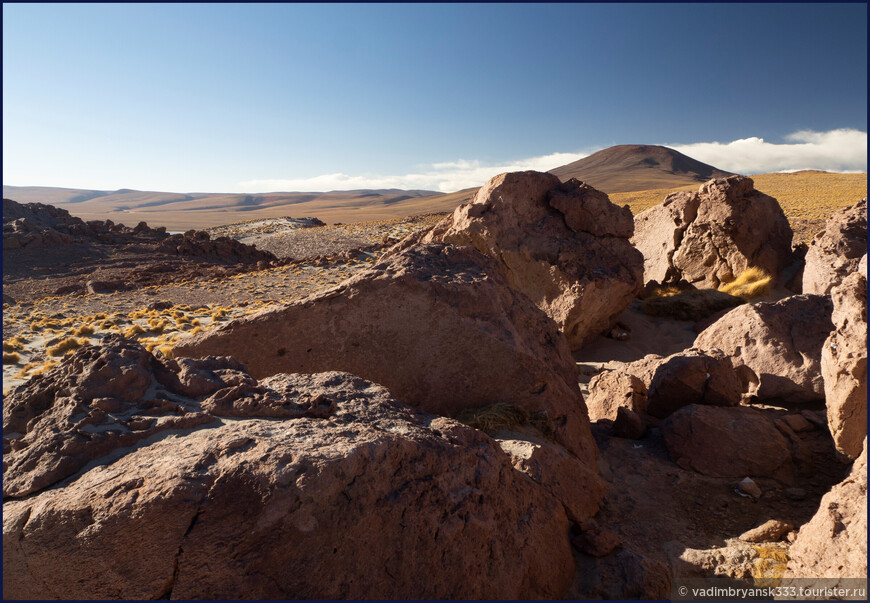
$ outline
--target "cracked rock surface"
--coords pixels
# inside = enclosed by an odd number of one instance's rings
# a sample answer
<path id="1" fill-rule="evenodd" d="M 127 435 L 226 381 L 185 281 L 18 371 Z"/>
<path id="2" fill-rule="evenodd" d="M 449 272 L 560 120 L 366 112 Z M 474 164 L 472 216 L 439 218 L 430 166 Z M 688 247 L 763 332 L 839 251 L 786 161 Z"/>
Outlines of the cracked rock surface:
<path id="1" fill-rule="evenodd" d="M 496 260 L 506 272 L 510 286 L 526 295 L 559 325 L 572 349 L 577 349 L 600 333 L 607 331 L 642 287 L 643 257 L 629 242 L 634 226 L 630 209 L 612 204 L 606 194 L 574 179 L 562 183 L 552 174 L 528 171 L 502 174 L 493 178 L 483 186 L 470 202 L 462 205 L 424 236 L 423 241 L 440 241 L 471 246 Z"/>
<path id="2" fill-rule="evenodd" d="M 513 467 L 511 459 L 488 435 L 452 420 L 417 411 L 397 401 L 385 388 L 347 373 L 282 374 L 257 382 L 227 359 L 165 363 L 132 342 L 110 339 L 102 348 L 86 347 L 63 361 L 44 378 L 16 391 L 6 421 L 20 432 L 7 433 L 3 483 L 13 494 L 4 498 L 3 596 L 14 599 L 172 598 L 193 599 L 312 599 L 385 598 L 514 599 L 562 597 L 572 582 L 575 569 L 569 543 L 569 521 L 559 500 Z M 122 392 L 100 392 L 82 385 L 102 369 L 109 375 L 109 390 L 126 380 L 137 385 Z M 206 418 L 156 430 L 153 425 L 191 415 Z M 200 385 L 197 399 L 178 393 L 181 380 L 188 389 Z M 55 469 L 69 453 L 77 462 L 60 473 Z M 174 380 L 181 364 L 187 366 L 187 378 Z M 42 438 L 63 440 L 58 445 L 42 446 Z M 57 381 L 56 398 L 48 390 Z"/>
<path id="3" fill-rule="evenodd" d="M 742 175 L 710 180 L 702 185 L 697 192 L 679 192 L 668 195 L 664 202 L 635 216 L 635 231 L 631 241 L 644 256 L 644 281 L 673 282 L 684 280 L 699 288 L 715 288 L 734 279 L 748 267 L 758 267 L 776 279 L 792 262 L 792 230 L 777 200 L 756 190 L 753 180 Z"/>

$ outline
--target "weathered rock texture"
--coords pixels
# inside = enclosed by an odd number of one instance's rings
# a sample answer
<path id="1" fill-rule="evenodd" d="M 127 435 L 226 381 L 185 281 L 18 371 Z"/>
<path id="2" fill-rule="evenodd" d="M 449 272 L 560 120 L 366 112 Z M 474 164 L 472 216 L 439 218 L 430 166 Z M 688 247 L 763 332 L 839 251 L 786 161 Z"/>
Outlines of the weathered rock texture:
<path id="1" fill-rule="evenodd" d="M 245 364 L 257 379 L 281 372 L 320 372 L 332 370 L 348 371 L 388 387 L 401 401 L 427 412 L 456 417 L 461 410 L 499 403 L 513 404 L 533 413 L 545 413 L 553 426 L 555 439 L 592 468 L 598 451 L 590 432 L 586 410 L 577 382 L 576 366 L 564 338 L 552 321 L 523 295 L 509 288 L 497 264 L 471 248 L 438 243 L 414 245 L 327 292 L 290 305 L 231 322 L 218 329 L 182 341 L 174 348 L 174 356 L 231 355 Z"/>
<path id="2" fill-rule="evenodd" d="M 811 521 L 802 526 L 795 541 L 790 549 L 788 567 L 785 578 L 867 578 L 867 447 L 865 438 L 862 447 L 862 452 L 854 464 L 850 475 L 822 498 L 818 511 Z M 832 587 L 831 581 L 827 581 L 823 586 Z"/>
<path id="3" fill-rule="evenodd" d="M 719 406 L 733 406 L 740 403 L 742 390 L 740 380 L 729 358 L 716 349 L 706 352 L 690 349 L 666 358 L 656 368 L 648 390 L 646 413 L 658 418 L 664 418 L 680 408 L 693 404 L 699 404 Z"/>
<path id="4" fill-rule="evenodd" d="M 164 364 L 135 344 L 112 341 L 98 354 L 83 348 L 47 374 L 64 383 L 54 393 L 49 379 L 13 393 L 17 407 L 8 420 L 27 435 L 7 433 L 3 486 L 30 497 L 3 500 L 3 592 L 10 599 L 178 598 L 185 599 L 550 599 L 562 597 L 574 579 L 568 520 L 558 500 L 514 468 L 493 438 L 455 421 L 414 410 L 396 401 L 385 388 L 349 374 L 277 375 L 257 383 L 227 359 Z M 141 419 L 83 418 L 87 409 L 149 418 L 158 403 L 207 415 L 207 424 L 186 423 L 158 434 Z M 83 440 L 111 442 L 98 451 L 90 448 L 92 463 L 71 472 L 65 482 L 53 469 L 67 452 L 64 442 L 76 442 L 77 433 Z M 55 434 L 63 434 L 58 446 L 33 448 Z M 22 475 L 52 475 L 38 486 Z M 145 440 L 121 441 L 125 434 L 145 434 Z M 101 367 L 107 367 L 108 384 L 101 386 Z M 169 411 L 170 418 L 185 413 L 177 408 Z M 196 390 L 199 399 L 180 394 Z M 10 471 L 18 477 L 7 484 Z"/>
<path id="5" fill-rule="evenodd" d="M 747 366 L 755 375 L 744 372 L 745 396 L 762 399 L 798 403 L 822 399 L 824 395 L 824 385 L 821 374 L 821 353 L 824 342 L 833 329 L 831 320 L 832 304 L 829 297 L 817 295 L 796 295 L 774 302 L 761 302 L 744 305 L 730 311 L 699 334 L 692 346 L 705 351 L 720 350 L 730 357 L 736 367 Z"/>
<path id="6" fill-rule="evenodd" d="M 642 380 L 631 374 L 616 370 L 602 372 L 591 379 L 588 386 L 589 390 L 586 401 L 590 420 L 595 421 L 605 419 L 613 421 L 617 420 L 618 408 L 623 407 L 632 411 L 642 413 L 646 411 L 647 399 L 647 387 Z"/>
<path id="7" fill-rule="evenodd" d="M 630 209 L 612 204 L 606 194 L 573 179 L 563 183 L 551 174 L 528 171 L 500 174 L 483 186 L 470 203 L 462 205 L 424 237 L 423 241 L 441 241 L 470 246 L 495 259 L 505 268 L 510 286 L 523 292 L 540 308 L 555 320 L 565 334 L 572 349 L 576 349 L 613 325 L 617 317 L 628 305 L 642 287 L 643 258 L 628 241 L 634 228 Z"/>
<path id="8" fill-rule="evenodd" d="M 635 233 L 631 240 L 644 256 L 644 281 L 674 282 L 682 279 L 700 288 L 715 288 L 734 279 L 748 267 L 759 267 L 775 278 L 791 263 L 792 231 L 781 208 L 775 199 L 757 191 L 751 178 L 738 176 L 709 180 L 696 193 L 680 192 L 669 195 L 662 204 L 642 212 L 635 217 Z"/>
<path id="9" fill-rule="evenodd" d="M 662 425 L 662 432 L 670 457 L 681 466 L 709 476 L 720 477 L 772 477 L 787 483 L 794 479 L 794 468 L 791 440 L 779 430 L 775 422 L 756 409 L 745 407 L 722 407 L 691 405 L 678 410 L 668 417 Z"/>
<path id="10" fill-rule="evenodd" d="M 832 289 L 833 310 L 832 317 L 835 327 L 822 348 L 821 363 L 829 427 L 837 449 L 842 453 L 853 459 L 861 453 L 863 441 L 867 434 L 867 280 L 864 274 L 855 272 Z"/>
<path id="11" fill-rule="evenodd" d="M 807 252 L 803 274 L 803 293 L 828 294 L 849 275 L 857 270 L 860 261 L 867 251 L 867 200 L 863 199 L 855 205 L 836 212 L 830 217 L 825 226 L 825 230 L 815 236 Z"/>

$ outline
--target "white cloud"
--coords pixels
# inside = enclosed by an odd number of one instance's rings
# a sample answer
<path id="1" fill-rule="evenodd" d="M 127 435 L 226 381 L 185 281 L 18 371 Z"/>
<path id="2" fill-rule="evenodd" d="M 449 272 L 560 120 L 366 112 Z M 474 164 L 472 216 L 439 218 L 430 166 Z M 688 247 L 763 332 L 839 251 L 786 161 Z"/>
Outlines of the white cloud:
<path id="1" fill-rule="evenodd" d="M 251 180 L 239 183 L 240 187 L 248 192 L 301 191 L 319 191 L 390 188 L 435 190 L 442 192 L 452 192 L 481 185 L 494 176 L 504 172 L 529 170 L 546 171 L 588 156 L 588 153 L 555 153 L 549 155 L 529 158 L 487 166 L 479 161 L 460 160 L 432 164 L 419 173 L 387 176 L 376 175 L 354 176 L 341 173 L 325 174 L 307 178 Z"/>
<path id="2" fill-rule="evenodd" d="M 840 172 L 867 172 L 867 133 L 853 129 L 837 129 L 826 132 L 799 131 L 786 136 L 784 143 L 770 143 L 761 138 L 753 137 L 726 142 L 714 142 L 663 144 L 698 160 L 724 170 L 744 174 L 754 174 L 811 169 Z M 481 185 L 498 173 L 526 170 L 546 171 L 586 157 L 591 153 L 555 153 L 547 155 L 488 165 L 476 160 L 459 160 L 431 164 L 419 172 L 400 175 L 350 175 L 342 173 L 326 174 L 305 178 L 251 180 L 239 183 L 240 190 L 248 192 L 297 191 L 319 191 L 396 188 L 401 189 L 420 189 L 450 192 Z"/>
<path id="3" fill-rule="evenodd" d="M 753 174 L 810 169 L 838 172 L 867 172 L 867 133 L 853 129 L 837 129 L 825 132 L 818 132 L 806 130 L 795 132 L 785 137 L 786 142 L 779 144 L 767 142 L 763 138 L 753 137 L 725 143 L 719 142 L 665 145 L 693 158 L 727 171 L 745 174 Z"/>

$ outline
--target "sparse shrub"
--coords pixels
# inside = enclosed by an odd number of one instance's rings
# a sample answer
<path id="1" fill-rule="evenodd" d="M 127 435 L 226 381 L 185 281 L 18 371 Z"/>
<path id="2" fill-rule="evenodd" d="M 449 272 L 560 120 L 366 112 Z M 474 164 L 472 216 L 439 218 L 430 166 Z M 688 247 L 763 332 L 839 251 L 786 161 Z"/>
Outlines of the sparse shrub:
<path id="1" fill-rule="evenodd" d="M 502 429 L 508 429 L 525 425 L 531 425 L 538 428 L 543 434 L 552 435 L 554 428 L 545 411 L 532 413 L 521 407 L 507 403 L 497 403 L 490 405 L 461 411 L 456 418 L 461 422 L 491 435 Z"/>
<path id="2" fill-rule="evenodd" d="M 3 364 L 19 364 L 21 360 L 20 355 L 16 352 L 8 353 L 4 351 L 3 356 Z"/>
<path id="3" fill-rule="evenodd" d="M 123 333 L 124 337 L 128 338 L 132 338 L 137 337 L 145 333 L 145 329 L 141 326 L 137 324 L 135 324 L 126 329 Z"/>
<path id="4" fill-rule="evenodd" d="M 87 340 L 79 340 L 74 337 L 70 337 L 60 341 L 59 343 L 47 349 L 47 354 L 50 356 L 60 356 L 79 348 L 83 343 L 87 343 Z"/>
<path id="5" fill-rule="evenodd" d="M 772 277 L 761 269 L 754 267 L 750 267 L 745 270 L 734 280 L 719 287 L 719 291 L 723 292 L 748 300 L 766 296 L 770 294 Z"/>
<path id="6" fill-rule="evenodd" d="M 94 334 L 95 330 L 93 326 L 89 325 L 83 325 L 73 332 L 73 335 L 78 336 L 90 335 Z"/>

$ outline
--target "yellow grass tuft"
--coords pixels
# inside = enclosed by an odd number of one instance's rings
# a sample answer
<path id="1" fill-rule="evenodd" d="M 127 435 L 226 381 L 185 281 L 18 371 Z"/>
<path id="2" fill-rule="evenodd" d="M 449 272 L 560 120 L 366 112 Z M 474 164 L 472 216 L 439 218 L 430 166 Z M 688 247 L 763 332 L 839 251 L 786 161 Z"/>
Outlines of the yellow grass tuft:
<path id="1" fill-rule="evenodd" d="M 127 329 L 123 332 L 123 336 L 127 338 L 132 338 L 137 337 L 145 333 L 145 329 L 141 326 L 137 324 L 134 324 Z"/>
<path id="2" fill-rule="evenodd" d="M 770 294 L 772 277 L 768 274 L 759 268 L 751 267 L 745 270 L 734 280 L 719 287 L 719 291 L 748 300 L 766 296 Z"/>
<path id="3" fill-rule="evenodd" d="M 19 364 L 21 360 L 20 356 L 17 352 L 13 352 L 9 353 L 5 352 L 3 354 L 3 364 Z"/>
<path id="4" fill-rule="evenodd" d="M 55 345 L 47 349 L 47 354 L 50 356 L 61 356 L 77 349 L 88 341 L 85 339 L 80 340 L 73 337 L 64 339 Z"/>
<path id="5" fill-rule="evenodd" d="M 79 336 L 90 335 L 94 334 L 95 330 L 93 326 L 87 324 L 82 326 L 71 333 L 75 336 Z"/>

